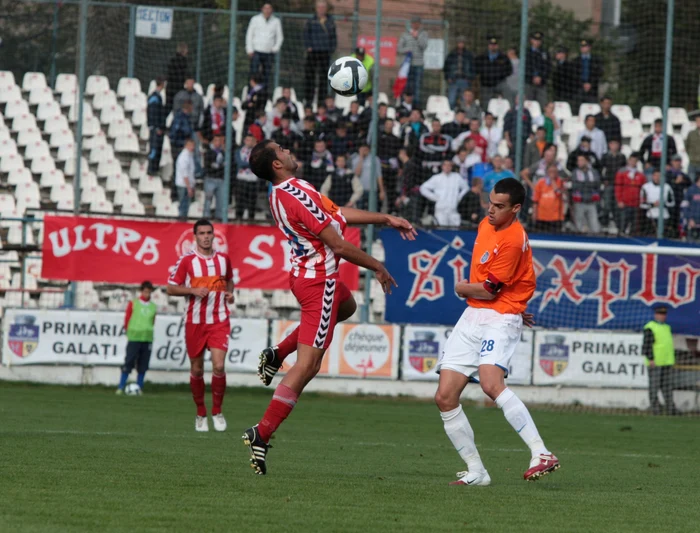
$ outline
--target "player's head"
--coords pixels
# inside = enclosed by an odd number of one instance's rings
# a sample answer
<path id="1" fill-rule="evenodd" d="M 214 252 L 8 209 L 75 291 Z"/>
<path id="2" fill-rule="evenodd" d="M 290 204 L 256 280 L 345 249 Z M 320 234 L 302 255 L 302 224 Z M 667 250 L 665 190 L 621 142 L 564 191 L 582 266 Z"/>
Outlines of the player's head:
<path id="1" fill-rule="evenodd" d="M 145 301 L 149 301 L 154 288 L 153 284 L 149 281 L 143 281 L 140 286 L 140 295 Z"/>
<path id="2" fill-rule="evenodd" d="M 663 127 L 663 120 L 661 119 L 656 119 L 654 122 L 654 132 L 658 135 L 662 133 Z"/>
<path id="3" fill-rule="evenodd" d="M 207 219 L 202 218 L 198 220 L 194 225 L 193 230 L 198 251 L 208 254 L 211 253 L 214 239 L 214 231 L 213 224 Z"/>
<path id="4" fill-rule="evenodd" d="M 255 146 L 251 152 L 249 160 L 250 168 L 257 177 L 275 183 L 291 177 L 297 169 L 299 165 L 294 155 L 287 149 L 283 149 L 276 143 L 270 140 L 265 140 Z"/>
<path id="5" fill-rule="evenodd" d="M 666 323 L 667 317 L 668 307 L 663 304 L 657 304 L 653 306 L 654 312 L 654 321 L 661 323 Z"/>
<path id="6" fill-rule="evenodd" d="M 499 228 L 510 224 L 517 216 L 525 199 L 525 190 L 522 184 L 516 178 L 507 178 L 497 181 L 490 193 L 489 197 L 488 220 L 491 225 Z"/>

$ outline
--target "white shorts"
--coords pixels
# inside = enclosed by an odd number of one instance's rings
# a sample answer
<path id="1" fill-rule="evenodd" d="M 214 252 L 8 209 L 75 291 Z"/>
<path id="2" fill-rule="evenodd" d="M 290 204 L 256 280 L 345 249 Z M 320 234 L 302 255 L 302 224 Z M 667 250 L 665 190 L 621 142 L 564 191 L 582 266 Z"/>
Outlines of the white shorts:
<path id="1" fill-rule="evenodd" d="M 465 374 L 472 381 L 478 383 L 478 369 L 480 365 L 488 364 L 497 366 L 503 369 L 507 378 L 510 361 L 519 343 L 523 325 L 522 316 L 512 314 L 502 314 L 490 309 L 474 308 L 468 307 L 461 316 L 446 342 L 436 368 L 438 374 L 442 368 Z"/>

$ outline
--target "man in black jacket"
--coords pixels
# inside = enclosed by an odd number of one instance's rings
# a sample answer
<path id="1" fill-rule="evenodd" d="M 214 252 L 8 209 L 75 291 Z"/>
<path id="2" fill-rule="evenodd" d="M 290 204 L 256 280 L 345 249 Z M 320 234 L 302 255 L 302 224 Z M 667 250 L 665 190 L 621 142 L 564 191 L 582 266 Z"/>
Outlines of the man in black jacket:
<path id="1" fill-rule="evenodd" d="M 499 42 L 497 37 L 493 36 L 488 36 L 488 52 L 478 56 L 475 61 L 476 73 L 479 77 L 480 81 L 480 103 L 485 110 L 488 106 L 489 99 L 496 97 L 499 94 L 506 98 L 510 98 L 509 92 L 506 84 L 506 80 L 512 73 L 513 69 L 512 64 L 509 58 L 499 50 Z"/>
<path id="2" fill-rule="evenodd" d="M 568 49 L 564 46 L 559 46 L 555 53 L 555 61 L 552 76 L 552 84 L 555 101 L 564 101 L 573 104 L 575 99 L 576 91 L 577 87 L 575 69 L 573 64 L 568 58 Z"/>
<path id="3" fill-rule="evenodd" d="M 591 140 L 588 136 L 583 136 L 578 147 L 569 154 L 566 167 L 571 173 L 577 166 L 577 159 L 579 155 L 585 156 L 588 160 L 591 167 L 600 173 L 601 167 L 600 161 L 594 152 L 590 149 Z"/>
<path id="4" fill-rule="evenodd" d="M 280 127 L 274 131 L 271 136 L 271 139 L 278 144 L 282 149 L 289 150 L 295 154 L 299 154 L 299 148 L 301 140 L 301 136 L 291 128 L 291 120 L 289 114 L 284 114 L 280 119 Z"/>
<path id="5" fill-rule="evenodd" d="M 203 211 L 205 218 L 212 219 L 211 212 L 211 203 L 212 199 L 216 198 L 215 215 L 215 219 L 219 221 L 223 221 L 225 209 L 229 203 L 224 199 L 225 157 L 224 149 L 225 141 L 225 136 L 221 134 L 215 134 L 213 137 L 205 154 L 204 163 L 205 170 L 204 189 L 205 197 Z"/>
<path id="6" fill-rule="evenodd" d="M 390 119 L 385 119 L 383 123 L 383 128 L 379 135 L 377 142 L 377 155 L 381 164 L 381 173 L 383 178 L 384 186 L 387 198 L 387 205 L 390 212 L 395 211 L 395 205 L 398 194 L 397 182 L 398 174 L 398 156 L 401 146 L 401 142 L 399 138 L 393 134 L 393 128 L 394 122 Z"/>
<path id="7" fill-rule="evenodd" d="M 600 99 L 601 112 L 595 116 L 595 121 L 596 127 L 603 131 L 608 142 L 612 140 L 622 141 L 621 126 L 619 118 L 611 112 L 612 102 L 612 98 L 606 95 Z"/>
<path id="8" fill-rule="evenodd" d="M 530 47 L 527 49 L 525 81 L 526 85 L 526 100 L 537 100 L 542 108 L 543 110 L 548 101 L 547 90 L 547 83 L 551 68 L 549 57 L 546 51 L 542 48 L 542 44 L 544 36 L 542 32 L 537 31 L 530 34 Z"/>
<path id="9" fill-rule="evenodd" d="M 573 61 L 574 69 L 576 74 L 577 90 L 577 104 L 584 103 L 595 103 L 598 99 L 599 84 L 603 76 L 603 66 L 602 61 L 599 57 L 591 55 L 591 42 L 587 39 L 580 40 L 580 55 Z"/>
<path id="10" fill-rule="evenodd" d="M 305 23 L 303 35 L 306 52 L 305 75 L 305 92 L 304 97 L 306 105 L 311 105 L 314 99 L 314 92 L 317 87 L 318 103 L 324 100 L 328 92 L 327 70 L 330 64 L 330 59 L 336 48 L 337 44 L 336 28 L 333 17 L 327 13 L 329 4 L 324 0 L 316 0 L 316 14 Z"/>
<path id="11" fill-rule="evenodd" d="M 202 116 L 202 125 L 200 131 L 200 136 L 205 143 L 211 142 L 216 135 L 226 135 L 226 105 L 222 96 L 215 95 L 210 103 L 204 110 Z"/>
<path id="12" fill-rule="evenodd" d="M 663 152 L 663 138 L 666 133 L 662 133 L 663 129 L 663 122 L 661 118 L 654 121 L 654 132 L 647 136 L 642 143 L 640 151 L 645 170 L 648 172 L 653 168 L 660 168 L 662 152 Z M 667 162 L 677 153 L 675 141 L 671 135 L 667 140 Z"/>
<path id="13" fill-rule="evenodd" d="M 471 51 L 465 49 L 465 37 L 459 36 L 457 39 L 457 45 L 455 49 L 449 53 L 444 62 L 443 73 L 448 86 L 448 98 L 451 109 L 455 109 L 458 96 L 462 94 L 465 89 L 470 88 L 475 76 L 475 72 L 474 57 Z"/>
<path id="14" fill-rule="evenodd" d="M 162 77 L 156 78 L 156 87 L 149 97 L 147 103 L 147 120 L 149 131 L 148 174 L 152 176 L 158 175 L 166 125 L 167 112 L 163 103 L 161 93 L 165 83 Z"/>
<path id="15" fill-rule="evenodd" d="M 453 121 L 449 123 L 442 125 L 441 132 L 447 135 L 454 139 L 458 137 L 461 133 L 469 129 L 469 123 L 468 119 L 465 124 L 465 112 L 459 108 L 455 113 Z"/>
<path id="16" fill-rule="evenodd" d="M 188 47 L 187 43 L 181 42 L 177 44 L 176 53 L 170 60 L 167 67 L 167 76 L 166 99 L 165 105 L 167 113 L 172 109 L 175 95 L 183 88 L 185 80 L 187 76 L 188 66 Z"/>

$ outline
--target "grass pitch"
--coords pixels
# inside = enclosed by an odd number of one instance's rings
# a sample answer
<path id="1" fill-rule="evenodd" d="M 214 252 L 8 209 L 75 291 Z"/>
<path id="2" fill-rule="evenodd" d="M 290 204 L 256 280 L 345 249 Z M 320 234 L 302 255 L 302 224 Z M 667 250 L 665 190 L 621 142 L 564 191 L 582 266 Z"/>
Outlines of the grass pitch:
<path id="1" fill-rule="evenodd" d="M 521 478 L 530 457 L 498 409 L 466 408 L 493 484 L 489 487 L 450 487 L 446 485 L 464 466 L 444 434 L 437 410 L 431 403 L 404 399 L 305 395 L 273 441 L 266 477 L 255 476 L 249 467 L 247 450 L 240 442 L 241 431 L 259 419 L 273 391 L 229 389 L 224 405 L 229 427 L 228 433 L 194 434 L 194 405 L 186 388 L 148 390 L 143 397 L 117 397 L 109 389 L 0 384 L 0 532 L 221 532 L 411 532 L 415 531 L 552 532 L 688 532 L 700 529 L 697 485 L 700 480 L 700 424 L 694 419 L 532 411 L 547 444 L 562 462 L 562 469 L 536 483 L 527 483 Z"/>

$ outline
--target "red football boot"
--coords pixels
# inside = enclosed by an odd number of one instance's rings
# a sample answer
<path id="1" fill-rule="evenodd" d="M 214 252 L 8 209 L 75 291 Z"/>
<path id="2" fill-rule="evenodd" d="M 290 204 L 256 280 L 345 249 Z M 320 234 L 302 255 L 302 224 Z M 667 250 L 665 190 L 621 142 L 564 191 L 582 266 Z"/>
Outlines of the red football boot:
<path id="1" fill-rule="evenodd" d="M 530 468 L 524 473 L 524 479 L 528 481 L 535 481 L 548 474 L 560 468 L 560 464 L 556 456 L 552 454 L 546 454 L 533 457 L 530 464 Z"/>

